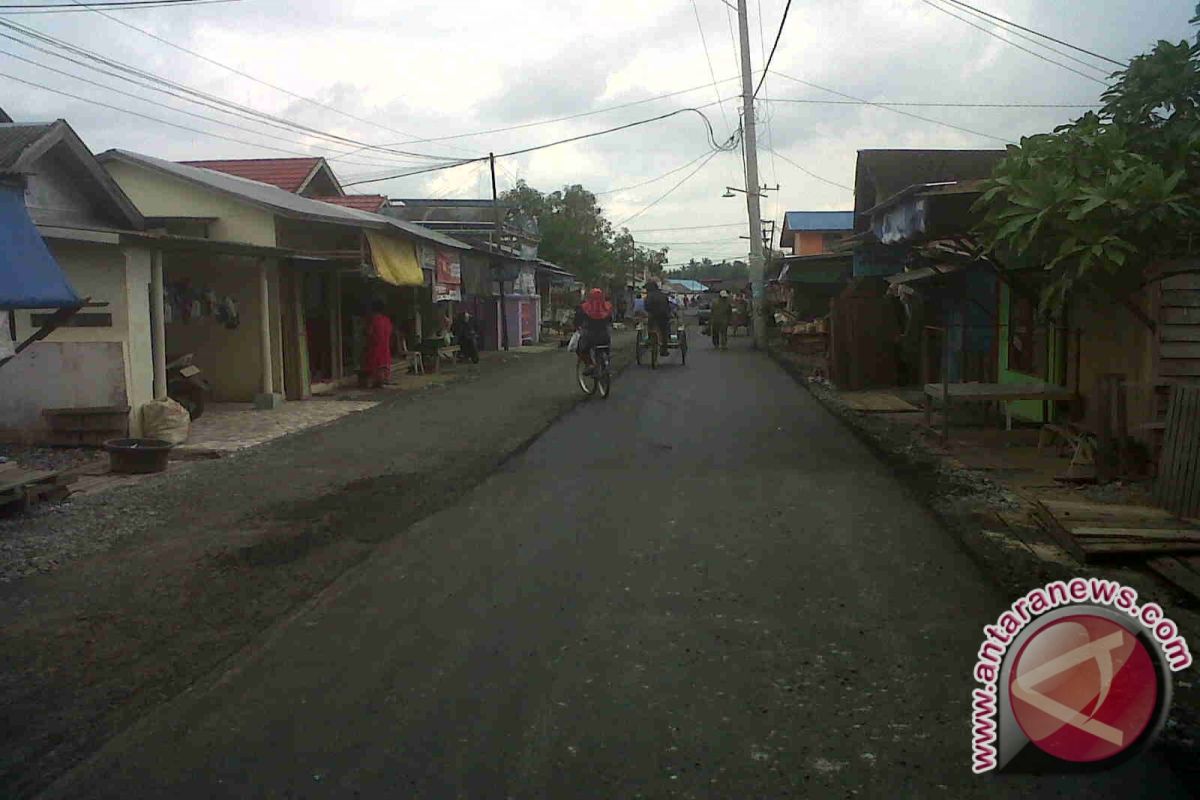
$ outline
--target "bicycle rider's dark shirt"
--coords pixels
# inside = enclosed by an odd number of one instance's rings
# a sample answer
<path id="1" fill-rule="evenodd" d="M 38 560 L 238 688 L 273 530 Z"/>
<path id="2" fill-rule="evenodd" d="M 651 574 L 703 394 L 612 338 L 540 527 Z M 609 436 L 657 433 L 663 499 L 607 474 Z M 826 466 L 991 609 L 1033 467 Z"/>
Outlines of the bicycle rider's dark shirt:
<path id="1" fill-rule="evenodd" d="M 598 320 L 591 317 L 585 313 L 581 307 L 576 307 L 574 325 L 582 331 L 583 347 L 589 347 L 610 344 L 610 335 L 609 330 L 613 319 L 610 315 Z"/>

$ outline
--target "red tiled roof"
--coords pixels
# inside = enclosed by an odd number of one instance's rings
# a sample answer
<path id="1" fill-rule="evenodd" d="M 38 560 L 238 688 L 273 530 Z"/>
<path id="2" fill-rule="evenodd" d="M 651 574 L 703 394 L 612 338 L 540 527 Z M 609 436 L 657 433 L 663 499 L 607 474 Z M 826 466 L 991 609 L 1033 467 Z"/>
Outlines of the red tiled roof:
<path id="1" fill-rule="evenodd" d="M 207 169 L 272 185 L 289 192 L 298 192 L 303 186 L 305 181 L 317 166 L 320 158 L 297 158 L 188 161 L 178 162 L 189 166 Z"/>
<path id="2" fill-rule="evenodd" d="M 311 199 L 368 212 L 377 213 L 387 204 L 388 198 L 382 195 L 349 195 L 345 196 L 313 197 Z"/>

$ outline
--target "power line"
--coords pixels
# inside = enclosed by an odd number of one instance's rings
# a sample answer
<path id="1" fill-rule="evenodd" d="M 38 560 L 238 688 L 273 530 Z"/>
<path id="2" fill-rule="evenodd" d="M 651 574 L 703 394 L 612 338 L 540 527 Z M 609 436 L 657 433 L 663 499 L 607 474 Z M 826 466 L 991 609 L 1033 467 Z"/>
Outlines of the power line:
<path id="1" fill-rule="evenodd" d="M 117 24 L 140 33 L 165 45 L 256 83 L 312 105 L 331 111 L 350 119 L 408 137 L 415 135 L 385 125 L 376 121 L 357 116 L 326 103 L 310 98 L 256 77 L 242 70 L 211 58 L 203 54 L 173 42 L 152 32 L 127 22 L 98 9 L 90 7 L 80 0 L 70 0 L 76 5 L 87 8 L 92 12 L 104 17 Z"/>
<path id="2" fill-rule="evenodd" d="M 329 133 L 245 106 L 154 74 L 56 38 L 15 22 L 0 19 L 0 27 L 87 60 L 82 60 L 4 33 L 0 36 L 23 46 L 116 79 L 220 112 L 284 130 L 299 132 L 339 143 L 366 145 L 353 152 L 376 147 L 351 138 Z M 445 157 L 384 148 L 380 151 L 391 156 L 405 156 L 445 161 L 451 161 Z M 53 68 L 35 61 L 29 61 L 34 65 L 56 72 Z M 79 80 L 88 80 L 69 73 L 62 73 Z M 114 92 L 119 90 L 97 84 Z M 217 120 L 210 120 L 220 124 L 230 124 Z M 161 86 L 169 87 L 177 91 L 169 91 Z M 171 106 L 163 106 L 186 114 Z M 102 69 L 97 64 L 111 69 Z M 146 102 L 155 102 L 141 97 Z"/>
<path id="3" fill-rule="evenodd" d="M 115 0 L 111 2 L 87 3 L 77 3 L 73 3 L 9 4 L 0 4 L 0 9 L 47 9 L 70 8 L 81 5 L 85 5 L 88 9 L 95 8 L 132 7 L 152 5 L 168 6 L 173 5 L 188 5 L 197 2 L 197 0 Z"/>
<path id="4" fill-rule="evenodd" d="M 695 245 L 726 244 L 736 244 L 740 242 L 740 237 L 733 239 L 705 240 L 677 241 L 648 241 L 634 238 L 635 243 L 646 246 L 672 246 Z"/>
<path id="5" fill-rule="evenodd" d="M 999 30 L 1031 43 L 1080 65 L 1106 76 L 1107 72 L 1104 68 L 1098 67 L 1093 63 L 1079 58 L 1065 51 L 1044 43 L 1036 38 L 1025 34 L 1017 30 L 1010 30 L 989 21 L 987 16 L 973 11 L 966 11 L 967 14 L 986 23 L 993 25 Z"/>
<path id="6" fill-rule="evenodd" d="M 190 127 L 152 116 L 54 88 L 6 73 L 0 72 L 0 76 L 15 81 L 19 83 L 73 99 L 186 131 L 203 135 L 227 141 L 299 156 L 312 157 L 313 153 L 294 151 L 226 136 L 201 129 Z M 454 165 L 443 165 L 434 169 L 443 169 Z"/>
<path id="7" fill-rule="evenodd" d="M 1107 85 L 1105 81 L 1088 74 L 1068 65 L 1050 58 L 1029 48 L 1025 47 L 1002 36 L 994 31 L 977 24 L 962 16 L 929 0 L 922 0 L 925 4 L 938 11 L 961 21 L 980 31 L 1013 47 L 1029 54 L 1046 62 L 1060 67 L 1084 78 L 1103 85 Z"/>
<path id="8" fill-rule="evenodd" d="M 105 6 L 114 11 L 134 11 L 187 6 L 195 6 L 241 2 L 241 0 L 148 0 L 142 4 L 109 4 Z M 39 10 L 37 6 L 0 6 L 0 8 L 33 9 L 36 10 L 0 10 L 0 16 L 45 15 L 51 15 L 67 13 L 83 13 L 92 10 L 87 7 L 79 7 L 64 4 L 45 6 Z"/>
<path id="9" fill-rule="evenodd" d="M 712 80 L 712 87 L 718 99 L 722 120 L 726 127 L 733 131 L 728 122 L 713 66 L 697 5 L 695 0 L 691 0 L 693 10 L 706 60 Z"/>
<path id="10" fill-rule="evenodd" d="M 814 173 L 788 157 L 780 153 L 775 153 L 772 147 L 769 150 L 783 160 L 813 178 L 833 186 L 843 189 L 847 191 L 854 192 L 853 187 L 842 184 Z"/>
<path id="11" fill-rule="evenodd" d="M 687 230 L 703 230 L 707 229 L 732 227 L 745 228 L 746 222 L 736 222 L 736 223 L 690 226 L 682 226 L 661 228 L 643 229 L 631 229 L 629 233 L 640 233 Z"/>
<path id="12" fill-rule="evenodd" d="M 600 136 L 663 120 L 684 113 L 691 112 L 699 115 L 705 124 L 709 139 L 714 149 L 712 154 L 729 151 L 736 146 L 736 140 L 740 138 L 736 135 L 724 144 L 717 144 L 711 123 L 700 109 L 717 105 L 713 102 L 696 107 L 680 109 L 650 118 L 641 120 L 602 130 L 542 144 L 501 153 L 494 154 L 495 158 L 510 157 Z M 344 183 L 344 187 L 398 178 L 409 177 L 448 168 L 444 165 L 403 172 L 381 177 Z M 462 164 L 485 160 L 487 156 L 465 160 L 449 166 L 458 166 Z"/>
<path id="13" fill-rule="evenodd" d="M 959 0 L 947 0 L 956 5 L 970 10 L 1008 26 L 1018 29 L 1085 54 L 1110 63 L 1122 68 L 1127 67 L 1126 63 L 1077 46 L 998 16 L 982 10 Z"/>
<path id="14" fill-rule="evenodd" d="M 481 136 L 512 131 L 578 119 L 632 107 L 709 88 L 711 84 L 706 83 L 686 89 L 673 91 L 652 97 L 578 113 L 513 125 L 436 137 L 410 139 L 393 143 L 388 146 L 394 146 L 421 143 L 433 143 Z M 733 77 L 719 80 L 718 83 L 726 83 L 739 79 Z"/>
<path id="15" fill-rule="evenodd" d="M 984 109 L 1085 109 L 1101 107 L 1096 103 L 1066 104 L 1062 103 L 966 103 L 940 102 L 910 102 L 843 100 L 830 100 L 799 98 L 781 98 L 777 97 L 769 101 L 775 103 L 812 104 L 825 105 L 874 105 L 900 107 L 961 108 Z"/>
<path id="16" fill-rule="evenodd" d="M 1 49 L 0 54 L 38 67 L 105 90 L 178 113 L 238 130 L 260 136 L 273 136 L 277 140 L 281 139 L 278 135 L 215 119 L 205 115 L 182 109 L 163 103 L 61 70 Z M 234 113 L 192 99 L 191 101 L 219 112 L 234 115 Z M 347 162 L 365 165 L 384 165 L 384 162 Z M 304 146 L 309 146 L 308 142 L 292 139 L 283 139 Z M 181 97 L 173 93 L 167 92 L 170 96 Z M 2 38 L 12 38 L 1 34 Z M 255 145 L 263 148 L 267 145 Z"/>
<path id="17" fill-rule="evenodd" d="M 759 83 L 754 92 L 751 99 L 756 98 L 767 76 L 772 61 L 782 35 L 792 0 L 787 0 L 775 39 L 759 80 Z"/>
<path id="18" fill-rule="evenodd" d="M 598 197 L 611 194 L 615 194 L 639 188 L 661 180 L 685 169 L 706 156 L 711 152 L 711 149 L 690 160 L 684 164 L 658 176 L 636 184 L 615 189 L 593 192 L 593 195 Z"/>
<path id="19" fill-rule="evenodd" d="M 1000 137 L 915 114 L 876 102 L 870 101 L 797 78 L 778 71 L 771 71 L 776 75 L 800 84 L 856 101 L 865 105 L 876 107 L 901 115 L 933 124 L 1001 142 L 1007 144 L 1011 140 Z"/>
<path id="20" fill-rule="evenodd" d="M 618 228 L 622 227 L 630 221 L 645 213 L 671 194 L 707 165 L 720 151 L 713 151 L 697 167 L 674 185 L 666 192 L 634 214 L 617 223 L 613 228 Z"/>

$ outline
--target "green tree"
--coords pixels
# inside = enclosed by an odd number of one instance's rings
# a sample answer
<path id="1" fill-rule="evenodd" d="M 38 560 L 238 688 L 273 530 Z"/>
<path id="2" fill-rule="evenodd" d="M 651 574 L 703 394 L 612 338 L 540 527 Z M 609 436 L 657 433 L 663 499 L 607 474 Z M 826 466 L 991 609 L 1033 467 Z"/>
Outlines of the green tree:
<path id="1" fill-rule="evenodd" d="M 579 184 L 569 185 L 546 195 L 521 180 L 517 185 L 502 196 L 502 202 L 517 209 L 522 215 L 537 220 L 541 237 L 539 256 L 573 271 L 589 286 L 605 286 L 614 288 L 625 285 L 628 280 L 647 272 L 660 275 L 668 250 L 651 250 L 637 245 L 628 230 L 615 231 L 610 221 L 606 219 L 594 195 Z"/>
<path id="2" fill-rule="evenodd" d="M 1134 58 L 1125 70 L 1115 73 L 1116 83 L 1102 95 L 1104 107 L 1050 133 L 1023 138 L 1000 162 L 975 208 L 984 213 L 977 228 L 984 254 L 1008 269 L 1039 268 L 1049 274 L 1042 293 L 1042 312 L 1051 313 L 1060 308 L 1074 287 L 1090 285 L 1125 294 L 1142 282 L 1147 265 L 1190 253 L 1192 237 L 1200 231 L 1200 44 L 1161 42 L 1149 53 Z"/>

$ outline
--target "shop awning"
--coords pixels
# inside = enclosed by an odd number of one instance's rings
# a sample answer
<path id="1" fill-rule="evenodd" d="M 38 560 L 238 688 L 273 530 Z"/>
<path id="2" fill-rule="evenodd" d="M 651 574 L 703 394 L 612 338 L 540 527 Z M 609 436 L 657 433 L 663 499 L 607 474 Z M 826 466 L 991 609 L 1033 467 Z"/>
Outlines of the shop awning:
<path id="1" fill-rule="evenodd" d="M 22 189 L 16 186 L 0 185 L 0 310 L 58 308 L 79 308 L 83 303 L 67 280 L 62 270 L 50 253 L 26 209 Z"/>
<path id="2" fill-rule="evenodd" d="M 366 234 L 375 268 L 379 278 L 388 283 L 398 286 L 424 286 L 424 278 L 414 243 L 410 241 L 367 230 Z"/>

